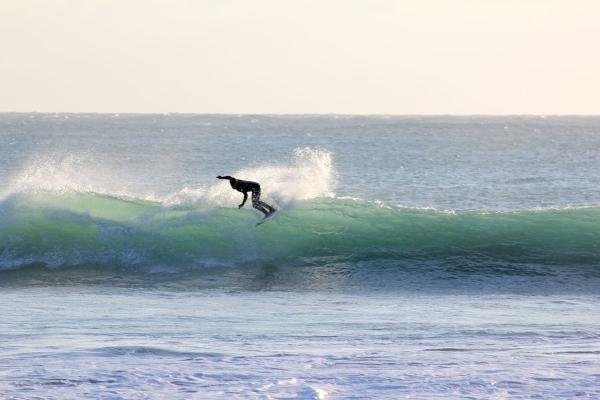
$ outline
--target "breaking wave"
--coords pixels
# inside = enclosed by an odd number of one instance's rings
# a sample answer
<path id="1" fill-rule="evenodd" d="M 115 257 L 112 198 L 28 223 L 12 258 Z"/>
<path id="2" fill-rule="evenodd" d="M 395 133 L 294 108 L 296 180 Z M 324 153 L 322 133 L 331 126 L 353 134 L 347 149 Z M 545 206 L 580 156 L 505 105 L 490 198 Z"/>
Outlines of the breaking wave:
<path id="1" fill-rule="evenodd" d="M 37 263 L 53 267 L 87 265 L 100 267 L 181 266 L 188 268 L 241 265 L 250 263 L 271 262 L 288 265 L 309 265 L 317 260 L 334 260 L 353 263 L 365 261 L 440 262 L 484 268 L 490 264 L 585 265 L 600 264 L 600 208 L 592 208 L 501 213 L 445 213 L 428 210 L 393 208 L 352 199 L 318 198 L 283 205 L 278 215 L 266 224 L 255 227 L 259 214 L 249 208 L 217 207 L 211 201 L 181 202 L 168 205 L 158 202 L 93 193 L 57 193 L 42 192 L 13 194 L 4 199 L 0 205 L 0 269 L 13 269 Z"/>

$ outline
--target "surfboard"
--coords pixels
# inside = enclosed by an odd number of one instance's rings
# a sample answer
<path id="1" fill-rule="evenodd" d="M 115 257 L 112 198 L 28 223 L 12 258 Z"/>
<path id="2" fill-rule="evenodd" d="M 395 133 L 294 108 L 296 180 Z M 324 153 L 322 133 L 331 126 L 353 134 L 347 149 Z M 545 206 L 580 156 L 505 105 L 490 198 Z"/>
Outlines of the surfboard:
<path id="1" fill-rule="evenodd" d="M 256 226 L 258 226 L 272 219 L 275 215 L 279 213 L 279 211 L 277 210 L 268 216 L 264 218 L 260 221 L 256 223 Z"/>

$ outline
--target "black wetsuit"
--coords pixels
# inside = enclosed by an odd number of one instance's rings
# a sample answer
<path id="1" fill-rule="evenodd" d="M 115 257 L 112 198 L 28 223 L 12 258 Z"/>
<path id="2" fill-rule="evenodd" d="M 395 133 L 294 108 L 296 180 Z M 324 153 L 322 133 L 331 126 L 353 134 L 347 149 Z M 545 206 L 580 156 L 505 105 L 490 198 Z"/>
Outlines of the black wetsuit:
<path id="1" fill-rule="evenodd" d="M 239 208 L 243 207 L 246 201 L 248 196 L 247 192 L 252 192 L 252 206 L 256 209 L 263 213 L 266 217 L 276 211 L 275 208 L 260 200 L 260 195 L 261 191 L 260 184 L 256 182 L 241 180 L 235 178 L 230 176 L 217 176 L 218 179 L 228 179 L 232 188 L 244 194 L 243 202 L 239 206 Z"/>

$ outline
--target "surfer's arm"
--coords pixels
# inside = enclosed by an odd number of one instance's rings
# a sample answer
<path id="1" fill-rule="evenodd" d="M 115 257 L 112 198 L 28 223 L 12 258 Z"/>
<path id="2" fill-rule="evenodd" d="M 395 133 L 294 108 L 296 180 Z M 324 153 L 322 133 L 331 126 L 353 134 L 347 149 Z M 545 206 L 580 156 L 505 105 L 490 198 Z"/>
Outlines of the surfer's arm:
<path id="1" fill-rule="evenodd" d="M 242 208 L 245 204 L 247 200 L 248 197 L 247 192 L 243 192 L 244 197 L 242 202 L 239 206 L 238 208 Z"/>
<path id="2" fill-rule="evenodd" d="M 217 179 L 226 179 L 228 180 L 232 178 L 231 176 L 217 176 Z"/>

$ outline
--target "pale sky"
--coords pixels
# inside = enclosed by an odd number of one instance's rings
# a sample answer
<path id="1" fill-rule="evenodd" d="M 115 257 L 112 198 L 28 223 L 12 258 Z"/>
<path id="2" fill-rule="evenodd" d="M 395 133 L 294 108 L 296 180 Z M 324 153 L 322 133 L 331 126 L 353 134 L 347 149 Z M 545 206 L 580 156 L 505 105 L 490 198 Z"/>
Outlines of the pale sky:
<path id="1" fill-rule="evenodd" d="M 0 111 L 83 112 L 298 113 L 397 114 L 600 114 L 600 0 L 187 0 L 0 0 Z"/>

